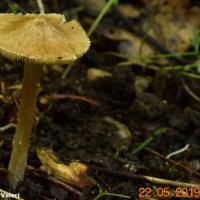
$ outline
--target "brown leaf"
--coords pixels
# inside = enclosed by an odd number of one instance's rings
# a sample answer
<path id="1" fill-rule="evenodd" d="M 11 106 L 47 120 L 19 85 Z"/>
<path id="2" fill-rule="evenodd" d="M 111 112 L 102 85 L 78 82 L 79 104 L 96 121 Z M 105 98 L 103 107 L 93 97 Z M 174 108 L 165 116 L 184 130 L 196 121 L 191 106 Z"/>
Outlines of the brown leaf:
<path id="1" fill-rule="evenodd" d="M 129 59 L 131 60 L 135 60 L 136 63 L 140 63 L 142 61 L 140 60 L 145 61 L 145 58 L 141 59 L 141 57 L 147 56 L 147 57 L 152 54 L 153 54 L 153 50 L 147 45 L 149 44 L 143 43 L 143 41 L 135 36 L 129 32 L 125 30 L 115 27 L 102 27 L 101 33 L 107 38 L 111 40 L 114 40 L 119 41 L 118 48 L 121 54 L 125 56 Z"/>
<path id="2" fill-rule="evenodd" d="M 37 151 L 38 158 L 39 158 L 42 164 L 41 169 L 42 170 L 44 171 L 49 175 L 59 180 L 74 186 L 76 186 L 80 188 L 84 188 L 90 185 L 91 184 L 90 179 L 88 175 L 88 170 L 87 166 L 77 161 L 72 162 L 68 165 L 63 164 L 55 155 L 52 149 L 40 148 L 38 148 Z"/>

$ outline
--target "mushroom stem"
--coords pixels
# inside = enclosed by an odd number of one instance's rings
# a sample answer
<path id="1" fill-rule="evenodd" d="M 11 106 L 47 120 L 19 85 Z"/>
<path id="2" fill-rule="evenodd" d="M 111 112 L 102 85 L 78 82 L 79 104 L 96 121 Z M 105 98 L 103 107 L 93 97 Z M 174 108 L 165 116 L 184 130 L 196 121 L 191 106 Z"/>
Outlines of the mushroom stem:
<path id="1" fill-rule="evenodd" d="M 24 75 L 22 90 L 22 97 L 18 115 L 18 121 L 13 141 L 13 147 L 12 151 L 9 165 L 8 169 L 9 173 L 9 179 L 10 183 L 13 188 L 17 188 L 16 187 L 19 181 L 23 180 L 24 176 L 25 168 L 27 164 L 28 148 L 29 148 L 30 138 L 35 118 L 35 107 L 37 95 L 39 84 L 42 74 L 42 66 L 38 66 L 33 64 L 27 64 L 26 66 L 25 64 Z"/>

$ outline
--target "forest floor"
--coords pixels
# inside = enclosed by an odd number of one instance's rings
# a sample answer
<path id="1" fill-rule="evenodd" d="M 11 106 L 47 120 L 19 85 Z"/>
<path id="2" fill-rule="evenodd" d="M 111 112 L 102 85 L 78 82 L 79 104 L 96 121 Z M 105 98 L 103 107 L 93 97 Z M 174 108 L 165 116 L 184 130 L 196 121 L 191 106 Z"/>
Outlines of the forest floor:
<path id="1" fill-rule="evenodd" d="M 200 67 L 199 51 L 200 41 L 200 33 L 198 29 L 200 25 L 200 5 L 198 1 L 175 1 L 141 0 L 136 2 L 124 0 L 116 2 L 98 24 L 94 31 L 90 34 L 91 44 L 90 50 L 67 71 L 67 66 L 53 66 L 45 69 L 45 73 L 41 83 L 37 104 L 37 116 L 32 136 L 27 168 L 24 180 L 18 186 L 14 192 L 7 182 L 7 169 L 12 148 L 12 140 L 15 129 L 12 125 L 17 123 L 17 111 L 20 100 L 23 69 L 20 63 L 14 63 L 0 57 L 0 189 L 13 193 L 19 193 L 21 198 L 27 200 L 48 200 L 52 199 L 65 200 L 76 200 L 81 199 L 92 200 L 103 199 L 107 200 L 116 199 L 200 199 Z M 67 165 L 74 160 L 78 160 L 86 165 L 88 169 L 88 174 L 95 182 L 88 187 L 83 188 L 73 187 L 40 170 L 41 163 L 36 152 L 37 147 L 44 147 L 53 150 L 63 164 Z M 63 13 L 68 20 L 76 18 L 86 30 L 90 30 L 94 21 L 106 5 L 106 1 L 102 0 L 71 0 L 67 1 L 55 0 L 43 0 L 46 13 Z M 1 13 L 12 12 L 39 13 L 38 6 L 35 0 L 19 1 L 1 0 L 0 5 Z"/>

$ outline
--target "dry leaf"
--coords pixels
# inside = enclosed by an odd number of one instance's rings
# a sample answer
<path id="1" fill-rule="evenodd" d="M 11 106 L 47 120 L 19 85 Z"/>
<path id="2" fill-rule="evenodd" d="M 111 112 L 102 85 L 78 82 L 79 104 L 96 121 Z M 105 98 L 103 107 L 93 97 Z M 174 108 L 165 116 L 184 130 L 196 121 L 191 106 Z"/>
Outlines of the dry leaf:
<path id="1" fill-rule="evenodd" d="M 148 9 L 153 11 L 148 13 L 146 20 L 144 18 L 143 29 L 149 32 L 147 33 L 157 40 L 158 43 L 162 44 L 168 48 L 172 52 L 182 52 L 186 51 L 190 48 L 191 44 L 191 40 L 195 31 L 200 27 L 200 23 L 199 19 L 200 15 L 200 8 L 196 7 L 188 7 L 190 2 L 184 1 L 167 1 L 168 4 L 164 5 L 165 1 L 153 5 Z M 177 8 L 182 6 L 185 8 Z"/>
<path id="2" fill-rule="evenodd" d="M 113 40 L 119 41 L 119 45 L 118 46 L 120 53 L 128 58 L 128 59 L 136 61 L 134 62 L 140 64 L 140 63 L 145 61 L 144 56 L 148 56 L 153 54 L 153 51 L 149 45 L 148 47 L 148 44 L 142 42 L 142 40 L 134 36 L 134 35 L 127 31 L 116 27 L 102 27 L 101 33 L 107 38 Z"/>
<path id="3" fill-rule="evenodd" d="M 72 162 L 68 165 L 63 164 L 55 155 L 53 151 L 54 150 L 43 148 L 38 148 L 37 151 L 38 158 L 39 158 L 42 164 L 41 169 L 42 170 L 44 171 L 49 175 L 63 182 L 76 186 L 80 188 L 84 188 L 90 185 L 91 184 L 89 176 L 87 175 L 88 171 L 88 170 L 87 166 L 77 161 Z"/>
<path id="4" fill-rule="evenodd" d="M 168 15 L 162 14 L 156 16 L 157 29 L 161 29 L 161 33 L 160 30 L 156 35 L 157 38 L 160 42 L 165 44 L 165 46 L 173 52 L 176 52 L 185 51 L 190 47 L 191 43 L 191 39 L 193 35 L 196 28 L 192 18 L 186 18 L 186 16 L 181 16 L 175 13 L 172 13 Z"/>

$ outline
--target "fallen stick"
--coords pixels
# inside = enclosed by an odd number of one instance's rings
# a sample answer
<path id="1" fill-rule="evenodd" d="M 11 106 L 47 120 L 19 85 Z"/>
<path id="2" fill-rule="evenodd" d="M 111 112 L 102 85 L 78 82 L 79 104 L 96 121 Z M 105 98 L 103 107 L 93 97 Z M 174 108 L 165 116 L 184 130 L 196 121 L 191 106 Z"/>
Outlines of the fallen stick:
<path id="1" fill-rule="evenodd" d="M 159 184 L 178 187 L 197 188 L 200 188 L 200 185 L 198 184 L 188 183 L 184 182 L 176 181 L 165 179 L 148 176 L 141 175 L 129 174 L 114 170 L 104 168 L 100 167 L 92 166 L 91 165 L 89 166 L 92 170 L 96 170 L 95 171 L 109 175 L 116 176 L 118 177 L 127 179 L 132 180 L 139 180 L 149 182 L 151 183 L 161 185 Z"/>

